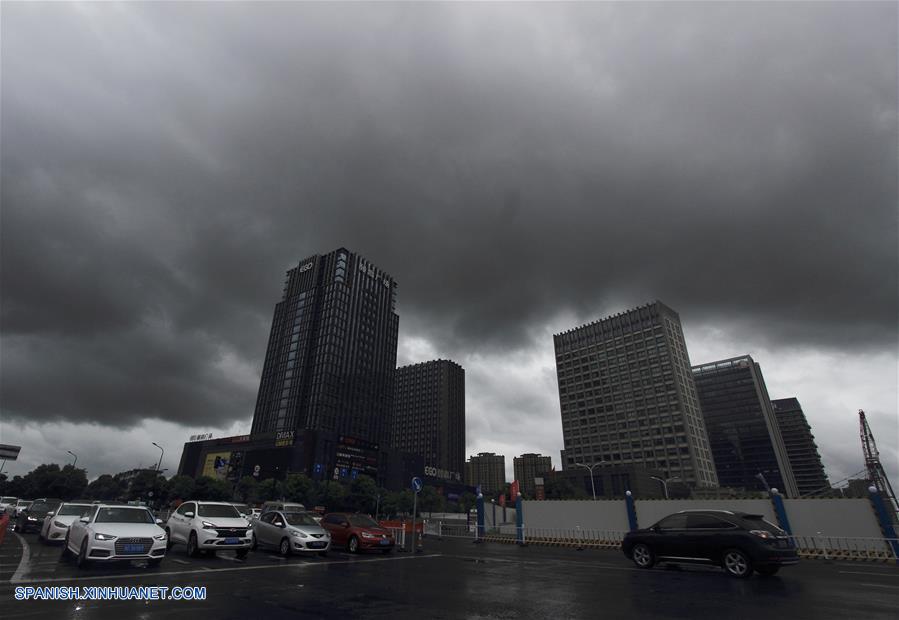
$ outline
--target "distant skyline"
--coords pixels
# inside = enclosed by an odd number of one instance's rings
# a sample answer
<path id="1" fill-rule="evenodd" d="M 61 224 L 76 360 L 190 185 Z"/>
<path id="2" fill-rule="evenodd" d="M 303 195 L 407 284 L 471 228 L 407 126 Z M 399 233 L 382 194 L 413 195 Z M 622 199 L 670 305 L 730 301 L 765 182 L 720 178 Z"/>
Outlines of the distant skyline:
<path id="1" fill-rule="evenodd" d="M 691 364 L 749 354 L 761 365 L 771 398 L 797 397 L 812 427 L 831 482 L 863 469 L 856 411 L 864 408 L 894 484 L 899 474 L 899 251 L 897 5 L 890 3 L 371 3 L 3 3 L 0 50 L 0 442 L 24 446 L 3 472 L 22 475 L 41 462 L 69 463 L 72 450 L 91 477 L 155 463 L 164 444 L 163 467 L 176 471 L 182 443 L 196 433 L 237 434 L 249 431 L 273 309 L 288 269 L 304 256 L 347 246 L 396 278 L 400 365 L 442 358 L 460 363 L 466 374 L 466 457 L 485 450 L 505 455 L 509 479 L 514 455 L 539 451 L 559 466 L 562 432 L 551 334 L 658 299 L 679 311 Z"/>

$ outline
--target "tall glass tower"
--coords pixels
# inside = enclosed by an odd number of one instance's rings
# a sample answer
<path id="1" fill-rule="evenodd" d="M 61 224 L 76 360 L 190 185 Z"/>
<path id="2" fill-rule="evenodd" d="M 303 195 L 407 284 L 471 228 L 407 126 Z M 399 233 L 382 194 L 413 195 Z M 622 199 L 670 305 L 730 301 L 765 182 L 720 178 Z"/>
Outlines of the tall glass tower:
<path id="1" fill-rule="evenodd" d="M 327 254 L 308 257 L 288 271 L 281 301 L 276 303 L 252 425 L 252 434 L 306 430 L 325 431 L 384 445 L 389 444 L 393 406 L 398 330 L 398 316 L 396 312 L 396 284 L 390 276 L 355 253 L 341 248 Z"/>

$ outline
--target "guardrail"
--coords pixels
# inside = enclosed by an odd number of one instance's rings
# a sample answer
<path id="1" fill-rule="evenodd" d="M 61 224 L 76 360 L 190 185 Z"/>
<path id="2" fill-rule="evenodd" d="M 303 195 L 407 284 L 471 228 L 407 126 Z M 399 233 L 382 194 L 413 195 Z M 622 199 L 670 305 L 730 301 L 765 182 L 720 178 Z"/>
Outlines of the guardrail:
<path id="1" fill-rule="evenodd" d="M 791 537 L 801 557 L 830 560 L 839 559 L 869 561 L 895 561 L 899 560 L 895 551 L 899 546 L 899 539 L 852 537 L 837 537 L 822 535 L 813 536 L 795 536 Z"/>

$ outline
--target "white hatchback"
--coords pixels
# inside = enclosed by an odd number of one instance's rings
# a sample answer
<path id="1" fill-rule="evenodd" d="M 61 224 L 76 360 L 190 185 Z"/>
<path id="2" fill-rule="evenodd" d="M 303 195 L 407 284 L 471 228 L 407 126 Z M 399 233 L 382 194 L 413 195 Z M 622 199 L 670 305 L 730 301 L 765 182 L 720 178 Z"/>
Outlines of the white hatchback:
<path id="1" fill-rule="evenodd" d="M 93 511 L 94 505 L 90 504 L 76 503 L 62 503 L 55 512 L 45 517 L 40 531 L 38 537 L 42 543 L 63 541 L 68 530 L 72 523 L 82 517 L 89 516 Z"/>
<path id="2" fill-rule="evenodd" d="M 219 502 L 189 501 L 183 503 L 170 516 L 166 525 L 166 531 L 169 536 L 169 546 L 176 544 L 186 544 L 188 556 L 196 557 L 201 551 L 214 552 L 224 550 L 235 550 L 238 558 L 245 558 L 252 544 L 252 537 L 249 523 L 231 503 Z"/>
<path id="3" fill-rule="evenodd" d="M 144 507 L 96 504 L 90 513 L 73 522 L 67 533 L 63 553 L 76 555 L 78 567 L 82 567 L 93 561 L 102 561 L 147 560 L 151 566 L 159 564 L 165 555 L 167 548 L 167 535 L 149 510 Z"/>

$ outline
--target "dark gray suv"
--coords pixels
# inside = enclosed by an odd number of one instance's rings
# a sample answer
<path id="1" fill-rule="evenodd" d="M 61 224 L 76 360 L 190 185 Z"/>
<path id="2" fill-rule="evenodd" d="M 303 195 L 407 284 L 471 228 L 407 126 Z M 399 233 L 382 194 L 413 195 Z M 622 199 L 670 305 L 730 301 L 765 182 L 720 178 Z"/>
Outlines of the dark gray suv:
<path id="1" fill-rule="evenodd" d="M 622 543 L 622 552 L 639 567 L 649 569 L 657 562 L 710 564 L 721 566 L 729 575 L 740 578 L 747 578 L 755 571 L 764 576 L 774 575 L 781 567 L 798 563 L 798 555 L 792 539 L 779 527 L 765 520 L 762 515 L 731 511 L 704 510 L 700 511 L 683 511 L 668 516 L 649 528 L 628 532 Z"/>

